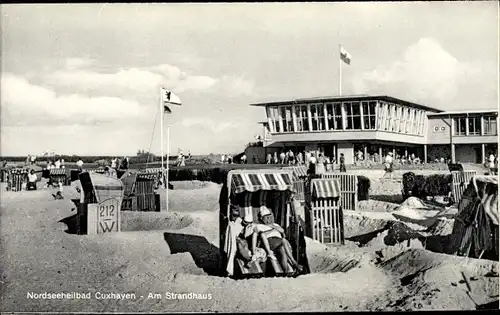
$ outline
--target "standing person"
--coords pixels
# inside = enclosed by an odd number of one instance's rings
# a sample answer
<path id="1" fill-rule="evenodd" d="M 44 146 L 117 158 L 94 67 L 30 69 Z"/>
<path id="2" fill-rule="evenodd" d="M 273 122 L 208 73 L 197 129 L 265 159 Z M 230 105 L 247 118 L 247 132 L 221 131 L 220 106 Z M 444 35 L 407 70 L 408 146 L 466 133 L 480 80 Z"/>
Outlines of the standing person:
<path id="1" fill-rule="evenodd" d="M 83 171 L 83 165 L 84 163 L 80 157 L 76 163 L 77 167 L 80 173 L 81 172 Z"/>
<path id="2" fill-rule="evenodd" d="M 389 152 L 386 156 L 384 165 L 385 169 L 385 173 L 383 177 L 385 178 L 387 174 L 389 174 L 391 181 L 393 178 L 393 156 L 392 152 Z"/>
<path id="3" fill-rule="evenodd" d="M 303 156 L 301 152 L 300 151 L 297 155 L 297 164 L 299 164 L 299 165 L 303 164 Z"/>
<path id="4" fill-rule="evenodd" d="M 183 155 L 182 154 L 180 162 L 180 166 L 183 167 L 185 166 L 185 156 Z"/>
<path id="5" fill-rule="evenodd" d="M 64 159 L 61 159 L 61 168 L 65 169 L 63 168 L 65 168 L 65 163 Z"/>
<path id="6" fill-rule="evenodd" d="M 339 160 L 340 164 L 339 170 L 341 171 L 339 172 L 346 172 L 345 159 L 343 152 L 342 154 L 341 152 Z"/>
<path id="7" fill-rule="evenodd" d="M 245 154 L 243 154 L 240 159 L 241 164 L 247 164 L 247 158 Z"/>
<path id="8" fill-rule="evenodd" d="M 225 154 L 222 154 L 221 157 L 221 163 L 224 164 L 225 162 L 226 157 Z"/>
<path id="9" fill-rule="evenodd" d="M 325 157 L 320 153 L 318 156 L 318 159 L 316 165 L 316 175 L 320 175 L 325 173 L 326 171 L 325 167 L 326 161 Z"/>
<path id="10" fill-rule="evenodd" d="M 489 175 L 494 175 L 495 161 L 495 156 L 492 151 L 491 153 L 490 151 L 488 167 L 489 173 Z"/>
<path id="11" fill-rule="evenodd" d="M 282 151 L 280 154 L 280 160 L 281 164 L 285 164 L 285 158 L 286 156 L 284 152 Z"/>
<path id="12" fill-rule="evenodd" d="M 36 155 L 31 155 L 30 158 L 30 164 L 33 165 L 35 164 L 36 159 Z"/>
<path id="13" fill-rule="evenodd" d="M 227 156 L 227 162 L 228 164 L 232 164 L 233 160 L 232 156 L 229 154 Z"/>
<path id="14" fill-rule="evenodd" d="M 274 164 L 278 164 L 279 160 L 278 157 L 277 152 L 274 152 L 273 159 Z"/>
<path id="15" fill-rule="evenodd" d="M 111 168 L 112 168 L 116 170 L 117 166 L 117 159 L 115 156 L 111 161 Z"/>
<path id="16" fill-rule="evenodd" d="M 292 150 L 289 150 L 288 155 L 288 164 L 291 165 L 295 164 L 295 159 L 294 154 Z"/>
<path id="17" fill-rule="evenodd" d="M 55 163 L 55 168 L 59 169 L 60 167 L 61 169 L 61 160 L 58 158 Z"/>
<path id="18" fill-rule="evenodd" d="M 268 152 L 266 159 L 266 164 L 271 164 L 272 162 L 272 155 L 269 153 Z M 254 162 L 255 164 L 255 161 Z"/>
<path id="19" fill-rule="evenodd" d="M 26 190 L 30 191 L 31 190 L 37 190 L 37 184 L 36 186 L 37 179 L 37 175 L 36 175 L 34 170 L 32 169 L 31 169 L 29 174 L 28 175 L 28 181 L 27 185 Z"/>
<path id="20" fill-rule="evenodd" d="M 122 169 L 127 170 L 129 166 L 129 158 L 126 156 L 124 156 L 122 163 Z"/>

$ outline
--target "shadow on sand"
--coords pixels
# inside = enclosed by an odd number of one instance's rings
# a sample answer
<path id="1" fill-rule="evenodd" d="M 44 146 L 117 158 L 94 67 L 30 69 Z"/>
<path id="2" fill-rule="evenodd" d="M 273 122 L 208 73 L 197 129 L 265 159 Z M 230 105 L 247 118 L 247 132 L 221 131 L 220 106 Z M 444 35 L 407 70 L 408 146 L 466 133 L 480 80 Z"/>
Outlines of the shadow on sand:
<path id="1" fill-rule="evenodd" d="M 219 276 L 219 262 L 220 256 L 219 249 L 208 241 L 205 237 L 195 235 L 171 233 L 164 233 L 164 238 L 170 248 L 172 254 L 188 252 L 190 253 L 197 267 L 202 268 L 208 275 L 215 276 Z"/>
<path id="2" fill-rule="evenodd" d="M 71 234 L 84 234 L 85 229 L 86 231 L 86 226 L 80 226 L 80 223 L 86 224 L 86 220 L 85 222 L 78 222 L 80 221 L 78 217 L 80 215 L 78 212 L 59 221 L 57 222 L 63 223 L 67 225 L 67 229 L 65 231 L 66 233 Z M 80 200 L 78 199 L 72 199 L 73 203 L 74 203 L 76 208 L 72 209 L 78 211 L 77 209 L 79 208 Z"/>
<path id="3" fill-rule="evenodd" d="M 376 200 L 378 201 L 394 203 L 399 204 L 403 201 L 403 199 L 401 195 L 370 195 L 370 199 Z"/>

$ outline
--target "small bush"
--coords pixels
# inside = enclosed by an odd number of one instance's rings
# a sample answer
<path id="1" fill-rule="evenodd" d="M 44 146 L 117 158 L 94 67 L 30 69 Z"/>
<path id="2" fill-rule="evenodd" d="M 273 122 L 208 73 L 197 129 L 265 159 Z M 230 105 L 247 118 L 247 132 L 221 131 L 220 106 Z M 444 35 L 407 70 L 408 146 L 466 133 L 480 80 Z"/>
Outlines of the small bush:
<path id="1" fill-rule="evenodd" d="M 368 177 L 362 176 L 357 176 L 358 180 L 358 201 L 364 200 L 368 200 L 369 198 L 370 181 Z"/>
<path id="2" fill-rule="evenodd" d="M 427 196 L 447 196 L 451 190 L 450 184 L 452 180 L 451 174 L 444 175 L 440 174 L 436 174 L 428 176 L 416 175 L 412 172 L 407 173 L 403 174 L 403 189 L 402 191 L 403 199 L 406 199 L 411 196 L 417 197 L 424 200 Z"/>

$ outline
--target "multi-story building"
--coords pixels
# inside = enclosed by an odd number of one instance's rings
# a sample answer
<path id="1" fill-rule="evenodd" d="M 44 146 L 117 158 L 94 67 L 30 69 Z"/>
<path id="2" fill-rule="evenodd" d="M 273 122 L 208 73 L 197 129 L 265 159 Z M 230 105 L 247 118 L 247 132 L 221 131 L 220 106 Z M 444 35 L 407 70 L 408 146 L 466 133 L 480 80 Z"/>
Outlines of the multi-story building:
<path id="1" fill-rule="evenodd" d="M 252 104 L 266 108 L 267 121 L 262 123 L 264 127 L 264 145 L 268 152 L 290 150 L 296 152 L 320 150 L 330 157 L 338 157 L 343 154 L 347 164 L 353 163 L 356 153 L 361 152 L 365 157 L 376 153 L 380 156 L 385 156 L 389 151 L 393 151 L 394 155 L 408 156 L 414 154 L 425 162 L 443 157 L 454 161 L 477 163 L 484 161 L 489 151 L 497 152 L 498 137 L 497 132 L 497 110 L 448 112 L 388 96 L 355 95 L 351 96 L 307 98 L 288 101 Z"/>

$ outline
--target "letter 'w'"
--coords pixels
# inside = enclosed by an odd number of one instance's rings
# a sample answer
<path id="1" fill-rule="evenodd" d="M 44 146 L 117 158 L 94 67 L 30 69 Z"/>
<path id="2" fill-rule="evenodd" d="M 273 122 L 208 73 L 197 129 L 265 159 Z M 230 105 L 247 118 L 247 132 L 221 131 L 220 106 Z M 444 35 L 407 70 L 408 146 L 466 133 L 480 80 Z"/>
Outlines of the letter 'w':
<path id="1" fill-rule="evenodd" d="M 112 226 L 108 226 L 108 222 L 104 222 L 105 227 L 103 226 L 103 222 L 100 222 L 100 226 L 103 232 L 112 232 L 114 227 L 115 222 L 113 221 L 111 225 Z"/>

